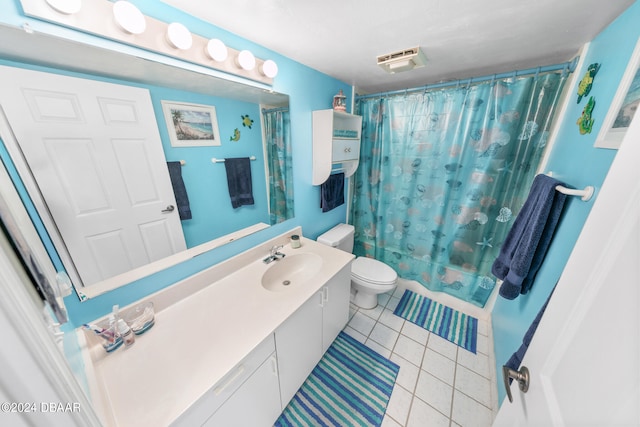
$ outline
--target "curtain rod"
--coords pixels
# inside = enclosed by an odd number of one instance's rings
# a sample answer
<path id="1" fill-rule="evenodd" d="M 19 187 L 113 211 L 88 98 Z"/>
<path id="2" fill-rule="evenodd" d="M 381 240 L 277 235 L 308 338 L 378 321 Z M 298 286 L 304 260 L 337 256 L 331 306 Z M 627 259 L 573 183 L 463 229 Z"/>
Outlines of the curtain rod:
<path id="1" fill-rule="evenodd" d="M 287 111 L 287 112 L 289 111 L 289 107 L 277 107 L 279 108 L 265 109 L 263 107 L 262 112 L 265 113 L 278 112 L 283 111 L 283 112 Z"/>
<path id="2" fill-rule="evenodd" d="M 564 75 L 574 72 L 580 56 L 576 56 L 572 61 L 558 64 L 509 72 L 478 77 L 444 82 L 426 85 L 421 87 L 363 95 L 358 95 L 354 98 L 358 100 L 400 94 L 405 94 L 415 92 L 426 91 L 432 89 L 436 89 L 450 86 L 467 85 L 474 83 L 491 80 L 535 74 L 544 73 L 562 70 Z"/>

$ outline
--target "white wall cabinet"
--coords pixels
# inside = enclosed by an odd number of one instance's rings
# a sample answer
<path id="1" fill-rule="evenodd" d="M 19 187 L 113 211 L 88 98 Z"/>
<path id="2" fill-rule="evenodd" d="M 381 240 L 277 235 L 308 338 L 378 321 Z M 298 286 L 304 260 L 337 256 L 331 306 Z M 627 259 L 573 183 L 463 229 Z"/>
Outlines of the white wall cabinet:
<path id="1" fill-rule="evenodd" d="M 317 293 L 304 304 L 276 330 L 275 335 L 280 383 L 280 390 L 283 410 L 295 394 L 338 334 L 347 324 L 349 314 L 350 264 L 343 268 Z"/>
<path id="2" fill-rule="evenodd" d="M 360 116 L 328 109 L 324 110 L 313 111 L 313 185 L 319 185 L 326 181 L 331 173 L 333 165 L 337 163 L 341 164 L 347 177 L 352 175 L 358 167 L 362 124 L 362 117 Z"/>

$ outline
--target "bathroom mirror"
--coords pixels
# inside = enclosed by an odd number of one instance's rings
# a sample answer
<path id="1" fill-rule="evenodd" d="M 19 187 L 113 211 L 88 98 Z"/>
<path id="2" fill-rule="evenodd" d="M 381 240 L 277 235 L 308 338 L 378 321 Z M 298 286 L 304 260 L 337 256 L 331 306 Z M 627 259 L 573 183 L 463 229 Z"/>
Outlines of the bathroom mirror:
<path id="1" fill-rule="evenodd" d="M 80 299 L 90 298 L 174 265 L 199 254 L 267 227 L 271 223 L 279 222 L 293 217 L 293 209 L 286 209 L 281 215 L 274 215 L 269 206 L 269 197 L 278 191 L 272 184 L 287 178 L 285 174 L 280 174 L 277 179 L 269 179 L 266 173 L 272 165 L 269 158 L 274 155 L 267 145 L 274 135 L 264 131 L 265 123 L 272 119 L 266 117 L 270 112 L 285 113 L 288 122 L 288 96 L 257 86 L 253 86 L 207 74 L 196 67 L 187 69 L 39 33 L 28 32 L 14 27 L 0 26 L 0 38 L 13 41 L 0 47 L 0 59 L 84 73 L 93 76 L 118 79 L 117 84 L 138 83 L 147 86 L 151 94 L 157 125 L 162 137 L 166 161 L 183 161 L 182 174 L 196 221 L 186 220 L 181 221 L 187 249 L 95 283 L 83 283 L 81 277 L 69 267 L 80 261 L 58 249 L 62 263 L 69 274 Z M 227 151 L 216 151 L 216 147 L 171 147 L 166 134 L 168 125 L 162 116 L 161 101 L 176 95 L 188 97 L 195 93 L 193 104 L 215 104 L 222 145 Z M 251 157 L 251 172 L 260 184 L 252 188 L 257 204 L 237 209 L 220 209 L 221 204 L 229 203 L 229 199 L 224 163 L 218 162 L 226 157 Z M 15 164 L 36 207 L 40 191 L 35 180 L 29 177 L 28 169 Z M 51 218 L 41 217 L 55 247 L 65 246 L 62 238 L 55 237 L 57 226 Z M 202 188 L 196 191 L 192 180 L 206 175 L 213 172 L 216 176 L 204 186 L 207 200 L 203 201 Z M 212 189 L 226 191 L 226 201 L 219 196 L 208 197 Z M 249 137 L 260 140 L 260 145 L 247 150 Z M 291 139 L 286 124 L 286 135 L 277 138 Z M 231 212 L 232 217 L 222 216 L 224 210 Z M 253 211 L 242 220 L 243 211 Z M 188 99 L 167 99 L 185 103 Z M 14 151 L 12 159 L 18 157 Z"/>

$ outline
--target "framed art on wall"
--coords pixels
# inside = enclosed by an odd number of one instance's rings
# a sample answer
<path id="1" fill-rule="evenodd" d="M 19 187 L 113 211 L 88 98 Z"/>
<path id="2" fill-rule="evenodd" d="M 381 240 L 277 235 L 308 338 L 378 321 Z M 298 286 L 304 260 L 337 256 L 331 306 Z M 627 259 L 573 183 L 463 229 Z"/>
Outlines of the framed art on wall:
<path id="1" fill-rule="evenodd" d="M 220 146 L 221 144 L 215 107 L 211 106 L 167 101 L 162 101 L 163 110 L 172 147 Z"/>
<path id="2" fill-rule="evenodd" d="M 622 78 L 594 146 L 597 148 L 602 148 L 617 149 L 620 145 L 634 116 L 640 102 L 640 38 L 636 45 L 626 70 Z"/>

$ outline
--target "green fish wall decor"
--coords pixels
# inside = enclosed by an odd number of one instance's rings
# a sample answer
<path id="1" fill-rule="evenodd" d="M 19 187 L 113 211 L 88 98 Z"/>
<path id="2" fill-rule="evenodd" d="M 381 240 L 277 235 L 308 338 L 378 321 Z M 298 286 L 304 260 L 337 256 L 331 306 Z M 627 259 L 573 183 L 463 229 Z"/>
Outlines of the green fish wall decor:
<path id="1" fill-rule="evenodd" d="M 580 134 L 585 135 L 583 134 L 591 133 L 594 121 L 592 117 L 592 112 L 595 106 L 595 101 L 593 96 L 591 96 L 588 101 L 583 110 L 582 114 L 576 123 L 578 125 Z"/>
<path id="2" fill-rule="evenodd" d="M 593 63 L 588 67 L 587 71 L 582 79 L 579 84 L 577 94 L 578 94 L 577 103 L 580 103 L 581 99 L 589 94 L 593 84 L 593 81 L 601 65 L 597 63 Z"/>
<path id="3" fill-rule="evenodd" d="M 233 135 L 230 137 L 230 141 L 236 142 L 240 140 L 241 134 L 240 130 L 237 128 L 235 128 L 234 131 Z"/>

